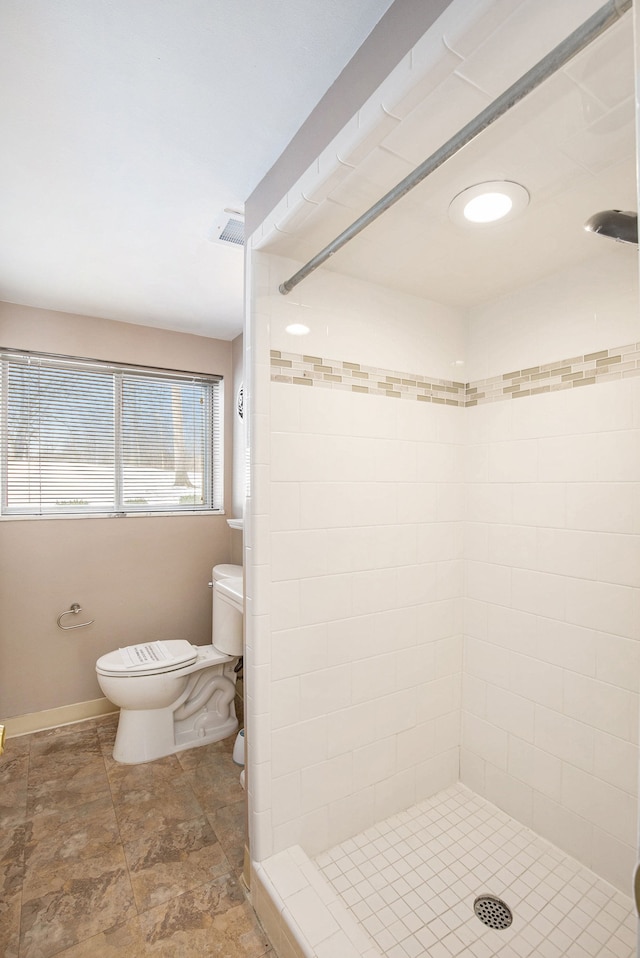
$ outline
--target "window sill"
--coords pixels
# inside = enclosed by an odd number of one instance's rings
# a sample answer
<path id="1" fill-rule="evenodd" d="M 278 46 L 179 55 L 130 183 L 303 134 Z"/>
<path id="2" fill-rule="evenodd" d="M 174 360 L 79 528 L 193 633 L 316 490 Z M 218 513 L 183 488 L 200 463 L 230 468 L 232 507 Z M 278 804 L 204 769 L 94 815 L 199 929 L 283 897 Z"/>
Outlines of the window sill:
<path id="1" fill-rule="evenodd" d="M 188 518 L 203 517 L 214 517 L 225 518 L 225 513 L 211 510 L 203 510 L 198 512 L 176 511 L 170 511 L 113 513 L 80 513 L 41 515 L 0 515 L 0 522 L 9 521 L 70 520 L 103 519 L 157 518 L 178 517 Z"/>

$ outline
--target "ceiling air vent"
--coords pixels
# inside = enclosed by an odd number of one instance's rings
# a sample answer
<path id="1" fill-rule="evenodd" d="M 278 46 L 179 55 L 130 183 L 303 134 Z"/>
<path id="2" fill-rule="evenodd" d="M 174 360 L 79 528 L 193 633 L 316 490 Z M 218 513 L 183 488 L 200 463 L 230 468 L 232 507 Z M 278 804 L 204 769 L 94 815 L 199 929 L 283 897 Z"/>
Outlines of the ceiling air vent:
<path id="1" fill-rule="evenodd" d="M 213 228 L 211 237 L 212 241 L 228 245 L 244 247 L 244 216 L 240 211 L 233 209 L 225 209 L 217 218 Z"/>

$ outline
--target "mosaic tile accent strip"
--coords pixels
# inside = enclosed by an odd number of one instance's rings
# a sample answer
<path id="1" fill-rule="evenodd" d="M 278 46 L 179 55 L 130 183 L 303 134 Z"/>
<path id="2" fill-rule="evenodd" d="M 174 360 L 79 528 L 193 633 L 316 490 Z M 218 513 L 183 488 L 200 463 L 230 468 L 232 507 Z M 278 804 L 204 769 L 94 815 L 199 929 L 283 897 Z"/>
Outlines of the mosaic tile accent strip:
<path id="1" fill-rule="evenodd" d="M 621 379 L 626 377 L 640 375 L 640 342 L 613 348 L 541 365 L 508 372 L 502 375 L 466 384 L 465 391 L 465 405 L 469 406 L 506 399 L 514 399 Z"/>
<path id="2" fill-rule="evenodd" d="M 465 383 L 436 379 L 418 374 L 398 372 L 387 369 L 305 355 L 271 351 L 271 381 L 307 386 L 319 386 L 393 398 L 436 403 L 457 406 L 465 406 Z"/>
<path id="3" fill-rule="evenodd" d="M 555 847 L 461 784 L 456 785 L 374 826 L 318 856 L 315 864 L 386 958 L 516 958 L 636 958 L 636 922 L 631 899 Z M 484 925 L 473 912 L 475 898 L 486 893 L 502 899 L 513 912 L 513 925 L 497 931 Z"/>
<path id="4" fill-rule="evenodd" d="M 640 342 L 510 372 L 469 383 L 438 379 L 421 374 L 409 373 L 336 360 L 271 350 L 271 381 L 297 385 L 322 387 L 409 400 L 464 407 L 536 395 L 616 380 L 640 375 Z"/>

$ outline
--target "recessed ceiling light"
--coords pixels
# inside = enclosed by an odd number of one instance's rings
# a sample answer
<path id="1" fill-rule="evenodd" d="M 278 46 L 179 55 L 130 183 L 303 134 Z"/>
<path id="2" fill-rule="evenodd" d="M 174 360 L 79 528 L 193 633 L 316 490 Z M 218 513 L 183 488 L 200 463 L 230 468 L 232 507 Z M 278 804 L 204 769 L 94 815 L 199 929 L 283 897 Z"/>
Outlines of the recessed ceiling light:
<path id="1" fill-rule="evenodd" d="M 513 204 L 511 198 L 503 192 L 491 192 L 479 195 L 469 200 L 463 208 L 464 217 L 474 223 L 487 223 L 503 218 L 511 211 Z"/>
<path id="2" fill-rule="evenodd" d="M 452 201 L 449 207 L 449 214 L 454 224 L 466 226 L 480 226 L 511 219 L 519 213 L 529 204 L 529 192 L 520 184 L 510 181 L 490 181 L 469 187 L 457 195 Z"/>
<path id="3" fill-rule="evenodd" d="M 310 331 L 309 327 L 301 323 L 294 323 L 286 326 L 285 331 L 290 334 L 299 336 L 308 334 Z"/>

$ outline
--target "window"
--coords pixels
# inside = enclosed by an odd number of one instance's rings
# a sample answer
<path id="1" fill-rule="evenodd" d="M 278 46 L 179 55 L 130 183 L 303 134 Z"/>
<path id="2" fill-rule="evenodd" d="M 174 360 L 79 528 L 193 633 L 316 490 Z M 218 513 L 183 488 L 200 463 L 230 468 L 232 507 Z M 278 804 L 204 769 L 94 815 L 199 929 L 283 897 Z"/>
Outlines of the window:
<path id="1" fill-rule="evenodd" d="M 0 454 L 1 460 L 1 514 L 9 516 L 222 511 L 222 466 L 221 377 L 109 364 L 96 361 L 2 350 L 0 380 L 2 403 Z"/>

